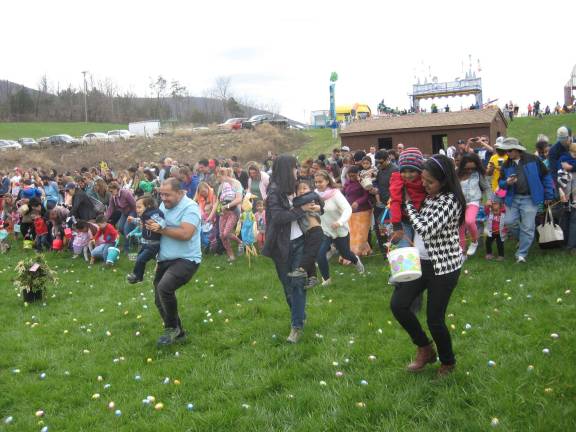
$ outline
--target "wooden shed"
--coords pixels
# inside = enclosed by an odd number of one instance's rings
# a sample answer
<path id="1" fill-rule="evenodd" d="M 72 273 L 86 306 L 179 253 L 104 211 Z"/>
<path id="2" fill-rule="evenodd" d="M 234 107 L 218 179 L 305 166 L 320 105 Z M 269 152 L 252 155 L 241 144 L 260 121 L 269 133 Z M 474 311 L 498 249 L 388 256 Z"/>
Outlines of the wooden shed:
<path id="1" fill-rule="evenodd" d="M 417 147 L 425 154 L 435 154 L 441 149 L 456 144 L 458 140 L 484 135 L 489 137 L 490 143 L 494 143 L 498 136 L 506 136 L 507 122 L 499 108 L 495 107 L 490 107 L 485 109 L 442 113 L 425 113 L 357 121 L 349 125 L 340 132 L 342 145 L 347 146 L 352 150 L 367 150 L 372 146 L 381 149 L 394 149 L 398 143 L 403 143 L 405 147 Z"/>

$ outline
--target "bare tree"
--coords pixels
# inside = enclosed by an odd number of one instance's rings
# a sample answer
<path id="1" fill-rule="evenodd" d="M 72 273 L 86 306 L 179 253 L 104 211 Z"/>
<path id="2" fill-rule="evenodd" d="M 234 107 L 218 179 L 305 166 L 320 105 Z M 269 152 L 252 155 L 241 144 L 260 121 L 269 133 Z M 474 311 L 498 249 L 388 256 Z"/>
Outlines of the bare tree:
<path id="1" fill-rule="evenodd" d="M 221 104 L 224 117 L 229 116 L 228 103 L 228 99 L 232 96 L 231 85 L 231 79 L 232 78 L 228 77 L 221 76 L 216 78 L 215 82 L 215 86 L 213 90 L 214 96 L 219 100 Z"/>
<path id="2" fill-rule="evenodd" d="M 151 82 L 149 86 L 155 95 L 156 99 L 156 110 L 157 118 L 161 118 L 161 101 L 165 96 L 167 81 L 161 74 L 155 80 Z"/>

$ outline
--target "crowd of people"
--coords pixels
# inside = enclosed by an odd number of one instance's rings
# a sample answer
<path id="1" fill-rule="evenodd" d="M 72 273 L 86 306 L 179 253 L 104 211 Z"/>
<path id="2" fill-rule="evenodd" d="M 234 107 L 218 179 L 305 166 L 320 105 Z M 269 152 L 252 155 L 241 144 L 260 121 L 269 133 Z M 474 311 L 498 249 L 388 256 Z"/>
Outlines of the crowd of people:
<path id="1" fill-rule="evenodd" d="M 290 310 L 290 333 L 287 340 L 295 344 L 301 338 L 306 318 L 306 296 L 308 288 L 330 285 L 330 259 L 337 254 L 342 265 L 353 265 L 357 273 L 364 273 L 363 257 L 374 254 L 386 255 L 391 247 L 415 246 L 421 258 L 422 276 L 415 281 L 395 283 L 390 308 L 417 347 L 417 356 L 407 369 L 415 372 L 436 361 L 436 348 L 441 362 L 440 375 L 453 371 L 456 362 L 444 316 L 464 261 L 475 255 L 485 234 L 485 260 L 504 260 L 506 236 L 517 238 L 516 262 L 525 263 L 535 237 L 537 220 L 548 206 L 555 209 L 569 254 L 576 255 L 576 144 L 568 127 L 560 127 L 553 147 L 543 135 L 537 137 L 536 152 L 532 155 L 517 139 L 501 137 L 491 144 L 487 137 L 472 137 L 434 155 L 423 155 L 419 149 L 399 144 L 391 150 L 335 148 L 331 154 L 299 162 L 294 156 L 268 154 L 264 161 L 240 164 L 237 158 L 203 159 L 192 165 L 165 158 L 159 163 L 145 162 L 117 173 L 103 161 L 97 166 L 64 173 L 40 168 L 16 168 L 11 172 L 0 172 L 1 243 L 23 240 L 40 252 L 70 250 L 72 259 L 81 258 L 93 264 L 98 260 L 112 266 L 122 256 L 135 256 L 133 271 L 125 277 L 129 284 L 142 283 L 148 261 L 157 260 L 154 282 L 156 304 L 165 328 L 157 343 L 168 346 L 186 337 L 179 315 L 175 292 L 192 278 L 200 265 L 203 254 L 224 254 L 230 262 L 257 249 L 273 261 Z M 433 343 L 422 328 L 416 314 L 423 291 L 427 291 L 427 320 Z M 496 240 L 496 255 L 491 247 Z"/>

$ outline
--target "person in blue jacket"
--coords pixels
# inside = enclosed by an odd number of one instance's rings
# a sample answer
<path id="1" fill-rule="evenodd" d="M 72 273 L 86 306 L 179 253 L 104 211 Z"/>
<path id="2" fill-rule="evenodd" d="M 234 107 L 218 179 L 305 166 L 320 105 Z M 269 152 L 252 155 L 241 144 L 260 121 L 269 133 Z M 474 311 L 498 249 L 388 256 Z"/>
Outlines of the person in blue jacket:
<path id="1" fill-rule="evenodd" d="M 506 206 L 506 216 L 504 222 L 511 229 L 511 233 L 519 239 L 519 245 L 515 255 L 518 263 L 525 263 L 528 251 L 533 241 L 535 232 L 535 218 L 540 204 L 548 205 L 554 198 L 554 187 L 551 175 L 542 161 L 537 157 L 528 153 L 516 138 L 508 137 L 503 142 L 501 148 L 508 153 L 509 158 L 502 166 L 499 182 L 499 187 L 506 190 L 505 202 Z"/>
<path id="2" fill-rule="evenodd" d="M 565 126 L 561 126 L 557 131 L 557 142 L 553 145 L 549 151 L 548 156 L 548 165 L 551 172 L 552 178 L 555 184 L 557 181 L 558 172 L 562 167 L 559 161 L 561 156 L 568 153 L 568 150 L 572 141 L 572 133 L 571 129 Z"/>

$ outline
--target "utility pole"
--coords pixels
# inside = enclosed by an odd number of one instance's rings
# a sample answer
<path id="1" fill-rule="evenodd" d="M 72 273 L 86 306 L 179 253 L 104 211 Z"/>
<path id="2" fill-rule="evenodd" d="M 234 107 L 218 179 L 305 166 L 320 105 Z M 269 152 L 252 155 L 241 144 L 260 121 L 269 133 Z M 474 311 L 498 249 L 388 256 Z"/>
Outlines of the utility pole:
<path id="1" fill-rule="evenodd" d="M 84 102 L 85 120 L 86 124 L 88 121 L 87 101 L 87 91 L 86 74 L 89 72 L 87 71 L 82 71 L 84 84 Z"/>

